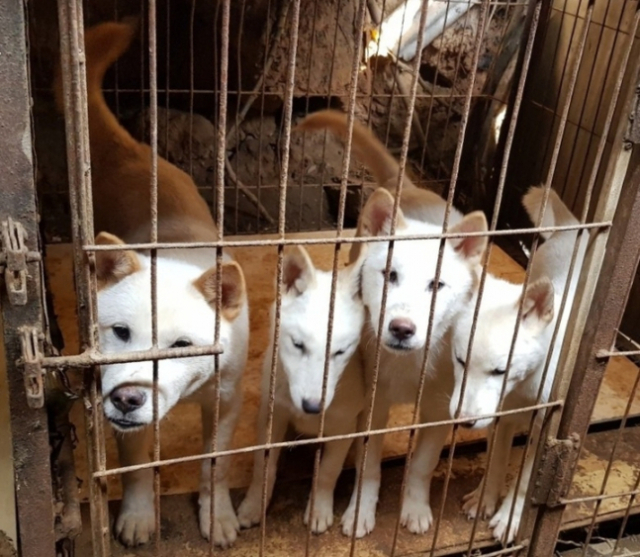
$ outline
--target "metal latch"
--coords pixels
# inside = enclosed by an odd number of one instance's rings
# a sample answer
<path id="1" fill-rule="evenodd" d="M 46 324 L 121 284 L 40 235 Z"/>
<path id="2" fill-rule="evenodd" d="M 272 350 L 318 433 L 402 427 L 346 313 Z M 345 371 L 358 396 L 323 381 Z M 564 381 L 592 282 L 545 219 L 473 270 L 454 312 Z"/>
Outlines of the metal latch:
<path id="1" fill-rule="evenodd" d="M 5 266 L 4 273 L 5 283 L 10 304 L 15 305 L 25 305 L 27 302 L 27 260 L 28 250 L 26 244 L 27 233 L 20 222 L 15 222 L 10 218 L 2 223 L 2 252 L 0 256 L 0 265 Z"/>
<path id="2" fill-rule="evenodd" d="M 42 408 L 44 404 L 43 372 L 42 363 L 43 354 L 41 348 L 42 336 L 36 327 L 23 327 L 20 329 L 21 351 L 22 355 L 21 362 L 23 369 L 25 389 L 28 406 L 32 408 Z"/>
<path id="3" fill-rule="evenodd" d="M 540 462 L 536 475 L 532 496 L 532 502 L 536 505 L 544 505 L 548 507 L 556 507 L 562 505 L 562 500 L 567 494 L 571 486 L 573 470 L 579 454 L 580 440 L 578 435 L 574 433 L 567 439 L 548 438 Z"/>

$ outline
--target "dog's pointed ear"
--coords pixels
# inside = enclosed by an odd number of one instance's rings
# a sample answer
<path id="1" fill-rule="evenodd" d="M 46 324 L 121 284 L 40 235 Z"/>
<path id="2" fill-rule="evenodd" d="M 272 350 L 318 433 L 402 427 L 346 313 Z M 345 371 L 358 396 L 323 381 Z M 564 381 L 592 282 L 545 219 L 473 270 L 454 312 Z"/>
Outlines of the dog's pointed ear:
<path id="1" fill-rule="evenodd" d="M 362 296 L 362 271 L 369 245 L 362 243 L 364 244 L 352 244 L 355 245 L 359 245 L 359 249 L 357 257 L 355 261 L 350 261 L 343 271 L 345 279 L 344 280 L 348 281 L 348 289 L 354 299 L 360 299 Z"/>
<path id="2" fill-rule="evenodd" d="M 137 254 L 131 250 L 112 250 L 107 251 L 95 251 L 96 267 L 96 276 L 98 284 L 98 290 L 117 283 L 124 278 L 140 270 L 141 268 L 140 260 Z M 124 245 L 123 241 L 115 235 L 105 232 L 101 232 L 96 236 L 95 241 L 96 245 Z"/>
<path id="3" fill-rule="evenodd" d="M 371 195 L 367 201 L 363 209 L 359 220 L 358 231 L 358 236 L 374 237 L 390 233 L 395 198 L 384 188 L 377 188 Z M 396 229 L 402 228 L 406 227 L 405 218 L 399 206 L 396 221 Z"/>
<path id="4" fill-rule="evenodd" d="M 547 278 L 543 277 L 528 285 L 524 295 L 522 317 L 522 324 L 536 332 L 542 331 L 553 319 L 554 315 L 554 304 L 555 300 L 553 283 Z"/>
<path id="5" fill-rule="evenodd" d="M 306 250 L 301 246 L 294 246 L 286 250 L 283 260 L 283 283 L 284 293 L 291 293 L 297 296 L 305 292 L 315 281 L 315 268 Z"/>
<path id="6" fill-rule="evenodd" d="M 487 246 L 487 236 L 468 236 L 470 237 L 452 238 L 449 241 L 455 251 L 472 264 L 479 264 Z M 488 228 L 486 217 L 482 211 L 475 211 L 465 216 L 462 220 L 450 229 L 449 232 L 454 233 L 467 233 L 471 232 L 475 233 L 486 232 Z"/>
<path id="7" fill-rule="evenodd" d="M 222 314 L 227 320 L 232 321 L 239 315 L 245 302 L 246 294 L 246 288 L 244 276 L 240 265 L 234 261 L 222 263 L 221 272 L 221 283 L 220 287 L 221 295 L 221 303 L 220 305 Z M 215 309 L 216 305 L 217 289 L 217 276 L 216 267 L 212 267 L 206 271 L 194 282 L 194 286 L 199 290 L 207 302 Z"/>

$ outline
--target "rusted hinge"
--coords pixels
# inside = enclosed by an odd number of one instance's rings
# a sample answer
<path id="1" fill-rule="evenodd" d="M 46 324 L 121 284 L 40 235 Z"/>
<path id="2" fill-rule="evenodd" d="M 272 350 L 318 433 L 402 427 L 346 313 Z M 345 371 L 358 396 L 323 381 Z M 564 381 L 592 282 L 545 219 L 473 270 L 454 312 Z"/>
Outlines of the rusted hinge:
<path id="1" fill-rule="evenodd" d="M 27 401 L 29 407 L 34 408 L 42 408 L 44 404 L 44 393 L 42 360 L 43 354 L 41 348 L 43 336 L 37 328 L 26 326 L 20 329 L 21 351 L 22 356 L 20 362 L 23 367 L 24 382 Z"/>
<path id="2" fill-rule="evenodd" d="M 578 434 L 573 434 L 567 439 L 548 438 L 541 458 L 539 467 L 536 473 L 532 496 L 533 504 L 554 507 L 562 504 L 562 500 L 567 494 L 571 486 L 572 474 L 579 452 L 580 440 Z"/>
<path id="3" fill-rule="evenodd" d="M 4 272 L 5 281 L 9 302 L 13 305 L 25 305 L 27 302 L 27 259 L 26 232 L 21 223 L 15 222 L 10 218 L 2 223 L 2 252 L 0 256 L 0 263 L 5 267 Z"/>
<path id="4" fill-rule="evenodd" d="M 13 305 L 27 305 L 27 284 L 28 272 L 27 263 L 41 261 L 41 256 L 39 252 L 28 251 L 26 242 L 27 238 L 26 230 L 21 223 L 9 218 L 1 223 L 1 231 L 0 270 L 4 270 L 5 283 L 9 301 Z"/>

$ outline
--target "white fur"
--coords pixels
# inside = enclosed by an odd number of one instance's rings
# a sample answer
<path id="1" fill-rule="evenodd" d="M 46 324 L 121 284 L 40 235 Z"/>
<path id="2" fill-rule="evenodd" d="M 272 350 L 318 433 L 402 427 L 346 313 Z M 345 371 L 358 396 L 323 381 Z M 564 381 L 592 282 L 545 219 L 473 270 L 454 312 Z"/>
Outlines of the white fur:
<path id="1" fill-rule="evenodd" d="M 215 264 L 215 250 L 174 251 L 163 252 L 157 259 L 157 335 L 159 348 L 168 348 L 177 340 L 187 339 L 195 346 L 213 344 L 216 312 L 193 283 L 206 270 Z M 116 430 L 120 457 L 122 466 L 149 462 L 150 426 L 153 420 L 153 364 L 149 361 L 131 363 L 104 365 L 101 370 L 104 413 Z M 152 345 L 151 328 L 151 297 L 150 258 L 139 254 L 140 270 L 98 292 L 98 319 L 101 351 L 107 354 L 151 349 Z M 173 406 L 182 401 L 195 401 L 202 405 L 204 452 L 209 452 L 215 400 L 214 356 L 161 360 L 158 364 L 158 418 L 162 419 Z M 220 419 L 218 425 L 217 450 L 228 450 L 239 413 L 241 401 L 239 382 L 246 363 L 248 344 L 248 308 L 245 302 L 238 316 L 231 321 L 220 316 L 220 340 L 224 351 L 219 357 L 220 389 Z M 147 542 L 154 531 L 153 471 L 148 469 L 123 475 L 124 492 L 121 510 L 116 522 L 116 533 L 127 546 Z M 220 458 L 216 465 L 216 506 L 214 536 L 216 543 L 225 547 L 235 541 L 238 524 L 231 502 L 226 477 L 230 458 Z M 114 406 L 109 396 L 115 389 L 128 385 L 138 387 L 146 396 L 146 402 L 138 409 L 124 414 Z M 200 494 L 200 528 L 205 537 L 209 537 L 210 477 L 210 462 L 206 460 L 203 464 Z M 114 334 L 114 325 L 128 326 L 132 337 L 125 343 Z"/>
<path id="2" fill-rule="evenodd" d="M 470 358 L 467 354 L 476 296 L 454 324 L 452 353 L 455 373 L 455 387 L 450 406 L 451 417 L 455 416 L 460 402 L 460 417 L 472 419 L 475 430 L 494 425 L 494 418 L 476 418 L 499 411 L 500 394 L 505 375 L 496 374 L 494 370 L 505 370 L 516 325 L 519 302 L 523 292 L 522 285 L 511 284 L 487 274 Z M 551 339 L 555 328 L 563 292 L 566 285 L 569 263 L 575 243 L 577 232 L 555 232 L 533 255 L 531 282 L 548 280 L 552 285 L 553 315 L 543 319 L 534 311 L 523 316 L 506 381 L 503 410 L 512 410 L 535 404 L 541 385 Z M 479 489 L 468 495 L 464 507 L 471 518 L 478 512 L 491 520 L 494 536 L 505 543 L 513 542 L 519 526 L 535 452 L 531 447 L 519 486 L 512 486 L 499 508 L 498 503 L 504 491 L 507 462 L 515 430 L 530 424 L 531 412 L 502 417 L 498 422 L 491 465 L 485 474 L 486 484 L 482 505 L 478 499 Z M 542 387 L 542 401 L 547 401 L 555 375 L 580 271 L 589 236 L 583 233 L 556 342 L 554 346 L 545 383 Z M 576 224 L 576 220 L 552 190 L 547 209 L 542 220 L 543 226 Z M 523 201 L 533 222 L 537 222 L 543 190 L 539 187 L 530 190 Z M 530 443 L 534 446 L 538 443 L 542 416 L 540 412 L 530 436 Z M 464 399 L 460 401 L 464 369 L 462 362 L 466 362 L 467 375 Z M 509 515 L 515 499 L 515 511 L 509 528 Z"/>
<path id="3" fill-rule="evenodd" d="M 432 284 L 435 279 L 440 240 L 395 241 L 390 271 L 397 273 L 397 282 L 388 286 L 385 312 L 382 327 L 382 346 L 390 352 L 399 353 L 423 348 L 426 339 L 433 295 Z M 437 345 L 458 307 L 460 298 L 470 291 L 473 281 L 466 262 L 457 255 L 449 242 L 445 242 L 443 260 L 439 281 L 444 284 L 438 292 L 432 326 L 432 344 Z M 375 242 L 369 245 L 369 253 L 364 263 L 362 288 L 364 302 L 369 311 L 370 325 L 376 335 L 378 330 L 388 249 L 388 242 Z M 442 234 L 442 226 L 406 218 L 406 227 L 396 231 L 396 236 Z M 392 320 L 405 317 L 416 325 L 416 334 L 404 343 L 398 343 L 390 333 L 389 325 Z"/>
<path id="4" fill-rule="evenodd" d="M 435 278 L 441 240 L 395 241 L 390 270 L 397 273 L 397 282 L 388 286 L 387 300 L 381 333 L 382 350 L 371 429 L 385 429 L 391 405 L 399 403 L 415 403 L 425 352 L 425 346 L 433 296 L 432 286 Z M 430 339 L 427 369 L 427 381 L 422 399 L 420 421 L 424 423 L 448 419 L 448 398 L 452 389 L 451 363 L 446 349 L 440 348 L 448 343 L 447 331 L 452 321 L 471 296 L 477 256 L 468 258 L 454 248 L 454 242 L 445 240 L 440 279 L 442 285 L 437 293 Z M 401 513 L 401 523 L 414 533 L 425 533 L 433 520 L 429 500 L 431 477 L 439 458 L 449 427 L 439 426 L 420 430 L 408 475 Z M 363 268 L 363 298 L 369 314 L 361 345 L 365 363 L 365 377 L 369 393 L 375 370 L 375 352 L 388 248 L 388 242 L 371 243 Z M 369 438 L 367 457 L 362 476 L 362 493 L 357 523 L 355 515 L 357 489 L 353 492 L 350 504 L 342 518 L 343 534 L 361 537 L 371 532 L 375 524 L 375 514 L 380 484 L 380 464 L 383 439 L 381 434 Z M 442 225 L 404 218 L 396 233 L 399 237 L 420 234 L 442 234 Z M 408 320 L 415 325 L 416 333 L 408 341 L 398 342 L 389 329 L 391 321 L 399 318 Z M 457 224 L 462 221 L 462 216 L 454 210 L 452 221 Z M 366 429 L 366 415 L 362 413 L 359 428 Z M 362 454 L 362 443 L 358 442 L 359 459 Z"/>
<path id="5" fill-rule="evenodd" d="M 279 348 L 278 352 L 271 442 L 283 442 L 289 423 L 302 435 L 318 436 L 320 424 L 320 414 L 305 413 L 302 400 L 321 402 L 330 305 L 331 274 L 315 269 L 302 249 L 298 248 L 303 255 L 298 263 L 306 266 L 304 278 L 282 286 L 285 290 L 282 298 Z M 333 329 L 331 339 L 331 354 L 326 385 L 324 435 L 340 435 L 355 432 L 357 417 L 364 404 L 364 384 L 357 350 L 364 319 L 364 310 L 359 291 L 361 261 L 339 272 L 335 298 Z M 326 443 L 320 465 L 313 511 L 308 504 L 304 519 L 306 525 L 311 522 L 312 531 L 319 534 L 325 531 L 333 524 L 333 491 L 352 441 L 342 440 Z M 265 451 L 256 451 L 255 456 L 252 482 L 238 513 L 241 526 L 249 527 L 260 522 L 262 517 L 262 493 Z M 261 405 L 258 423 L 258 443 L 266 443 L 269 406 L 270 375 L 273 354 L 275 303 L 271 313 L 271 344 L 264 356 Z M 279 449 L 270 452 L 267 476 L 267 505 L 271 498 L 274 487 Z M 293 263 L 285 257 L 285 268 Z"/>

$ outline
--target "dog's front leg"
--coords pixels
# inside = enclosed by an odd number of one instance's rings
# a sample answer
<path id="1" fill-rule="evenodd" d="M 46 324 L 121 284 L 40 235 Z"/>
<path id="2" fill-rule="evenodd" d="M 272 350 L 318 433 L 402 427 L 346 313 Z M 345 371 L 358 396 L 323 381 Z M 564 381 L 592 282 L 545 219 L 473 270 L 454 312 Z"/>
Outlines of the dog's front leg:
<path id="1" fill-rule="evenodd" d="M 417 534 L 425 534 L 433 522 L 433 516 L 430 504 L 430 489 L 433 473 L 438 463 L 450 426 L 445 425 L 418 430 L 416 448 L 410 463 L 405 491 L 402 503 L 401 524 L 411 532 Z M 442 416 L 434 416 L 428 421 L 445 420 L 447 416 L 445 411 Z"/>
<path id="2" fill-rule="evenodd" d="M 360 538 L 371 532 L 375 525 L 375 516 L 379 493 L 381 472 L 381 459 L 383 443 L 383 435 L 379 434 L 369 437 L 365 464 L 360 478 L 360 469 L 364 452 L 363 438 L 357 438 L 357 456 L 356 460 L 357 472 L 356 481 L 349 505 L 341 519 L 343 535 L 352 536 L 355 530 L 355 538 Z M 385 429 L 389 413 L 390 405 L 385 396 L 378 396 L 373 408 L 373 413 L 371 426 L 372 430 Z M 367 418 L 365 409 L 358 418 L 358 431 L 366 431 L 366 422 Z M 356 525 L 356 508 L 359 480 L 362 484 L 360 504 L 358 511 L 358 520 Z"/>
<path id="3" fill-rule="evenodd" d="M 304 524 L 311 522 L 311 531 L 317 534 L 325 532 L 333 523 L 334 516 L 333 512 L 334 490 L 352 441 L 351 439 L 329 442 L 325 444 L 318 472 L 317 486 L 313 503 L 313 511 L 311 507 L 311 494 L 305 511 Z"/>
<path id="4" fill-rule="evenodd" d="M 496 511 L 500 498 L 504 493 L 508 463 L 515 429 L 515 425 L 508 416 L 499 420 L 496 426 L 493 454 L 491 460 L 487 465 L 484 478 L 485 486 L 482 501 L 480 501 L 480 493 L 482 485 L 482 480 L 477 488 L 464 497 L 463 509 L 470 519 L 474 519 L 478 514 L 485 519 L 491 518 Z M 491 441 L 493 432 L 489 429 L 488 437 Z M 488 448 L 487 455 L 491 454 L 491 443 Z"/>
<path id="5" fill-rule="evenodd" d="M 253 475 L 251 484 L 238 510 L 238 517 L 242 528 L 248 528 L 260 523 L 262 519 L 262 502 L 265 454 L 265 450 L 259 450 L 254 453 Z M 279 443 L 285 439 L 288 422 L 288 415 L 284 408 L 275 403 L 273 410 L 271 437 L 271 443 Z M 274 487 L 280 448 L 270 449 L 266 477 L 266 507 L 270 502 Z M 258 429 L 257 444 L 265 444 L 267 439 L 268 411 L 268 402 L 265 392 L 263 397 L 257 425 Z"/>
<path id="6" fill-rule="evenodd" d="M 511 486 L 499 509 L 490 522 L 490 526 L 493 530 L 494 537 L 505 545 L 513 542 L 518 532 L 524 508 L 525 499 L 529 483 L 536 454 L 536 448 L 540 439 L 540 431 L 542 420 L 542 415 L 538 414 L 534 422 L 529 440 L 529 445 L 522 471 L 519 483 L 516 480 Z"/>
<path id="7" fill-rule="evenodd" d="M 118 539 L 126 546 L 132 546 L 147 543 L 155 531 L 155 519 L 153 481 L 153 469 L 144 469 L 123 474 L 122 478 L 123 488 L 123 497 L 119 513 L 115 523 L 115 533 Z M 129 433 L 116 433 L 120 465 L 125 466 L 139 465 L 150 462 L 150 453 L 153 431 L 149 426 L 141 430 Z"/>
<path id="8" fill-rule="evenodd" d="M 213 534 L 215 544 L 222 547 L 229 547 L 236 540 L 239 524 L 230 497 L 228 481 L 228 473 L 231 462 L 231 456 L 216 458 L 214 466 L 214 516 L 211 517 L 211 474 L 212 460 L 203 460 L 200 486 L 199 507 L 199 522 L 202 536 L 209 539 L 211 534 L 211 523 L 212 517 L 214 530 Z M 217 431 L 216 450 L 221 451 L 230 449 L 241 406 L 241 397 L 236 395 L 230 403 L 221 402 L 220 415 Z M 205 453 L 212 451 L 212 437 L 214 421 L 214 408 L 202 403 L 201 410 L 203 429 L 203 444 Z"/>

